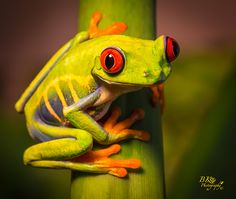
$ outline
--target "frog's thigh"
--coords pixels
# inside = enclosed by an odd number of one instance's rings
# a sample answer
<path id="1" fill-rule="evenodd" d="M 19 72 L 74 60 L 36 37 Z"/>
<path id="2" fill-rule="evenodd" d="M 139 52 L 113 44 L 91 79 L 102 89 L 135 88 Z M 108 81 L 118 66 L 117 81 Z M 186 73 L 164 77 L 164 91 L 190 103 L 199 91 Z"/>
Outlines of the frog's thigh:
<path id="1" fill-rule="evenodd" d="M 85 131 L 80 129 L 61 127 L 50 126 L 46 125 L 40 124 L 39 130 L 44 133 L 51 136 L 55 137 L 55 139 L 50 141 L 40 143 L 32 146 L 27 149 L 24 154 L 24 164 L 33 164 L 32 162 L 43 160 L 63 160 L 72 158 L 84 154 L 92 148 L 93 141 L 92 137 L 89 133 Z M 55 133 L 57 136 L 56 138 Z"/>

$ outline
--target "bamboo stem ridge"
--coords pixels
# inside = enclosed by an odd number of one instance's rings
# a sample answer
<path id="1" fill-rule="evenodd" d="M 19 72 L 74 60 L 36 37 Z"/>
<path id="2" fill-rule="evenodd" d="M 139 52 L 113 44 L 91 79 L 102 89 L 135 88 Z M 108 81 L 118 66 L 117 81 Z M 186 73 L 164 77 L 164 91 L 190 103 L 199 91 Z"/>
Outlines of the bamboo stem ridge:
<path id="1" fill-rule="evenodd" d="M 105 174 L 94 174 L 72 171 L 71 186 L 71 199 L 76 199 L 87 198 L 91 199 L 95 198 L 100 199 L 140 199 L 145 199 L 164 198 L 164 179 L 163 156 L 162 136 L 160 118 L 160 112 L 159 108 L 154 108 L 150 106 L 147 90 L 131 93 L 121 97 L 114 103 L 120 106 L 124 117 L 131 113 L 133 109 L 140 107 L 144 109 L 146 113 L 145 119 L 133 127 L 148 131 L 151 135 L 151 140 L 147 143 L 136 140 L 132 140 L 121 143 L 122 151 L 118 154 L 111 157 L 115 159 L 126 159 L 133 158 L 141 160 L 142 164 L 142 169 L 137 171 L 133 170 L 129 170 L 128 177 L 124 178 L 120 178 Z M 100 24 L 101 29 L 102 29 L 116 22 L 124 22 L 128 25 L 128 29 L 125 34 L 133 37 L 137 37 L 145 39 L 155 39 L 156 33 L 155 9 L 156 5 L 154 0 L 99 0 L 81 0 L 79 3 L 79 16 L 78 21 L 79 27 L 79 31 L 87 30 L 90 18 L 95 11 L 100 11 L 104 17 Z"/>

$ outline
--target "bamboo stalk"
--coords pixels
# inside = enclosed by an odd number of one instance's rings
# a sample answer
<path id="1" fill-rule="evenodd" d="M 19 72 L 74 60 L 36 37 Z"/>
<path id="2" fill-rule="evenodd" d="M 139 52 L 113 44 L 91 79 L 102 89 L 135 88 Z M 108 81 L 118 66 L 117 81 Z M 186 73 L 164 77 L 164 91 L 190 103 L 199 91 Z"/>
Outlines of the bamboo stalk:
<path id="1" fill-rule="evenodd" d="M 123 159 L 134 158 L 142 160 L 142 169 L 138 171 L 129 170 L 128 178 L 119 178 L 106 174 L 91 174 L 72 171 L 71 186 L 71 199 L 90 198 L 88 199 L 99 198 L 104 199 L 113 198 L 111 199 L 146 198 L 150 199 L 157 198 L 164 198 L 164 178 L 162 136 L 160 120 L 160 112 L 159 108 L 153 108 L 150 106 L 147 89 L 139 92 L 132 93 L 122 97 L 116 102 L 122 109 L 124 117 L 131 112 L 134 108 L 141 107 L 146 111 L 146 115 L 143 121 L 136 125 L 135 128 L 148 130 L 151 135 L 151 140 L 147 143 L 135 140 L 124 142 L 121 143 L 122 151 L 117 155 L 111 157 L 115 159 Z M 115 22 L 124 22 L 128 25 L 128 29 L 124 34 L 145 39 L 155 39 L 156 36 L 155 31 L 155 0 L 114 0 L 81 0 L 79 6 L 79 31 L 87 30 L 90 18 L 95 11 L 101 11 L 104 17 L 99 27 L 104 28 Z"/>

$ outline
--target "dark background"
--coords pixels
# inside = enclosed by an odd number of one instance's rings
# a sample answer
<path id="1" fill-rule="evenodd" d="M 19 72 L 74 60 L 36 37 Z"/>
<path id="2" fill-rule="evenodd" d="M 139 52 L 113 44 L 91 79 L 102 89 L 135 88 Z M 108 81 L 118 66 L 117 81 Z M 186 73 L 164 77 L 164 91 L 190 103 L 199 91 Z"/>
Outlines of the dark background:
<path id="1" fill-rule="evenodd" d="M 181 54 L 178 60 L 173 63 L 173 72 L 166 84 L 166 109 L 163 119 L 163 127 L 167 194 L 168 198 L 233 198 L 236 162 L 234 153 L 235 149 L 234 144 L 236 129 L 234 120 L 236 108 L 235 104 L 236 96 L 235 88 L 236 82 L 236 39 L 235 10 L 236 4 L 235 0 L 217 1 L 197 1 L 177 0 L 171 1 L 159 0 L 157 4 L 157 34 L 165 34 L 176 38 L 181 47 Z M 59 0 L 44 1 L 17 0 L 13 1 L 1 1 L 1 46 L 0 100 L 1 112 L 0 120 L 1 128 L 0 132 L 2 144 L 0 144 L 1 158 L 1 198 L 68 198 L 70 190 L 70 171 L 56 171 L 32 168 L 23 166 L 21 158 L 24 149 L 33 144 L 25 128 L 24 117 L 16 113 L 14 109 L 14 104 L 23 91 L 45 63 L 58 48 L 77 33 L 77 18 L 78 2 L 74 0 L 66 1 Z M 223 191 L 207 191 L 200 186 L 199 180 L 201 175 L 210 175 L 225 182 Z"/>

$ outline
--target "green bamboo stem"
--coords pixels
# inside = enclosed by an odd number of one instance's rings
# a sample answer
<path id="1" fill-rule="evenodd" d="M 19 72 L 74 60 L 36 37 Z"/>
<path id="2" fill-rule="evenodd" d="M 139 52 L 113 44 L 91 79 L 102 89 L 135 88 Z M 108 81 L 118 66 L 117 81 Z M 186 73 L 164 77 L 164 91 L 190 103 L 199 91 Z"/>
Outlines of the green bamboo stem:
<path id="1" fill-rule="evenodd" d="M 142 91 L 129 94 L 118 99 L 116 102 L 122 109 L 124 118 L 135 108 L 140 107 L 145 108 L 146 114 L 145 119 L 137 125 L 135 125 L 135 128 L 148 130 L 151 134 L 151 140 L 147 143 L 135 140 L 126 141 L 121 143 L 122 151 L 117 155 L 111 157 L 115 159 L 121 159 L 136 158 L 142 160 L 142 168 L 138 171 L 129 170 L 128 178 L 119 178 L 106 174 L 92 174 L 73 171 L 71 181 L 71 199 L 90 198 L 106 199 L 110 198 L 114 199 L 143 198 L 153 199 L 154 198 L 164 198 L 164 180 L 163 157 L 162 136 L 160 120 L 160 112 L 159 108 L 151 108 L 149 101 L 150 93 L 146 90 L 142 90 Z M 79 31 L 87 30 L 90 18 L 93 12 L 98 11 L 102 12 L 104 17 L 100 25 L 102 29 L 115 22 L 124 22 L 128 25 L 128 29 L 124 34 L 145 39 L 156 39 L 155 26 L 155 0 L 101 0 L 81 0 L 79 6 Z"/>

